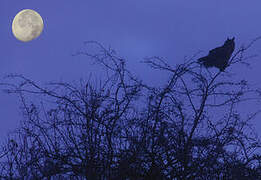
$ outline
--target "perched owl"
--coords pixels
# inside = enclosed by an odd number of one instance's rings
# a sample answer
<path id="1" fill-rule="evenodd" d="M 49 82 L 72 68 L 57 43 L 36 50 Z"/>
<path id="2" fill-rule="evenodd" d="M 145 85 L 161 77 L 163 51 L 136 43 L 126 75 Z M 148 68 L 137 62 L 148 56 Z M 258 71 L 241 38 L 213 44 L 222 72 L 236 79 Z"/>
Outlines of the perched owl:
<path id="1" fill-rule="evenodd" d="M 206 68 L 211 67 L 215 67 L 219 69 L 220 71 L 224 71 L 227 66 L 228 66 L 228 62 L 235 48 L 235 44 L 234 39 L 235 39 L 234 37 L 231 39 L 230 40 L 228 37 L 223 46 L 210 50 L 208 55 L 204 57 L 198 59 L 198 62 L 204 65 Z"/>

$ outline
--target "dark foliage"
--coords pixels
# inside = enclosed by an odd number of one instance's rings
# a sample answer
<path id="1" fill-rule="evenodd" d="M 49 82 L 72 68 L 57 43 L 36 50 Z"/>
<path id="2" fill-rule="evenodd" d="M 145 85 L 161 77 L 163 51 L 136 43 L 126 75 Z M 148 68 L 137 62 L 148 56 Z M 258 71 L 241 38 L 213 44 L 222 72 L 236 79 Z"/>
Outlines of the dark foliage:
<path id="1" fill-rule="evenodd" d="M 118 57 L 113 50 L 105 48 L 98 43 L 90 42 L 99 48 L 100 52 L 96 54 L 91 54 L 84 52 L 78 52 L 86 55 L 105 67 L 107 71 L 107 78 L 99 83 L 81 80 L 79 84 L 74 85 L 62 82 L 49 84 L 43 87 L 21 75 L 9 75 L 7 83 L 1 83 L 7 93 L 14 93 L 18 95 L 21 101 L 21 107 L 24 117 L 19 128 L 8 136 L 6 143 L 2 146 L 0 165 L 0 179 L 17 179 L 21 180 L 44 179 L 130 180 L 183 180 L 187 179 L 196 180 L 242 179 L 253 180 L 261 179 L 261 157 L 255 150 L 260 149 L 260 143 L 250 123 L 257 113 L 256 112 L 245 117 L 236 108 L 243 102 L 259 99 L 257 92 L 250 88 L 245 80 L 234 81 L 229 74 L 221 72 L 213 73 L 206 71 L 202 72 L 195 64 L 193 58 L 175 67 L 170 67 L 163 59 L 156 57 L 148 58 L 144 61 L 153 68 L 169 73 L 169 81 L 162 87 L 152 87 L 145 84 L 127 70 L 123 59 Z M 246 48 L 241 48 L 234 54 L 239 59 L 231 58 L 232 64 L 242 62 Z"/>

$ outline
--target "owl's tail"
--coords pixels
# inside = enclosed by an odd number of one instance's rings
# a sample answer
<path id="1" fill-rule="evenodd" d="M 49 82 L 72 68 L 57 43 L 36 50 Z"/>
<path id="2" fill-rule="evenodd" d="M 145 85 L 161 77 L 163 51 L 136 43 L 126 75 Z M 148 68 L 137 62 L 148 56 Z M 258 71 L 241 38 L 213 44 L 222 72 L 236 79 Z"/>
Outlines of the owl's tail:
<path id="1" fill-rule="evenodd" d="M 204 66 L 208 68 L 209 67 L 213 67 L 213 63 L 211 63 L 211 61 L 209 57 L 210 56 L 204 56 L 206 57 L 199 58 L 198 61 L 199 63 L 204 65 Z"/>

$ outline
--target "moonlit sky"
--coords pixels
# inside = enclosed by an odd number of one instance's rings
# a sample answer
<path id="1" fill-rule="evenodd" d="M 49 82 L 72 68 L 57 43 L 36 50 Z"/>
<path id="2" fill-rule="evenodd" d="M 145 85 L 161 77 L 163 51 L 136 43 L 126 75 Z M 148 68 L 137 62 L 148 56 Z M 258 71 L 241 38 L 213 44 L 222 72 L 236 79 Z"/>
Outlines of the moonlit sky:
<path id="1" fill-rule="evenodd" d="M 148 56 L 159 56 L 165 58 L 168 63 L 173 66 L 177 63 L 182 63 L 185 56 L 190 57 L 200 50 L 204 56 L 211 49 L 221 45 L 227 37 L 236 36 L 236 50 L 240 45 L 248 43 L 255 38 L 261 35 L 261 21 L 260 0 L 218 0 L 214 1 L 206 0 L 189 1 L 171 0 L 113 0 L 109 1 L 101 0 L 94 1 L 86 0 L 69 1 L 65 0 L 47 0 L 43 1 L 27 0 L 1 0 L 0 5 L 0 78 L 10 73 L 22 74 L 38 83 L 43 84 L 52 81 L 76 81 L 80 78 L 88 78 L 90 72 L 95 76 L 97 66 L 93 67 L 85 56 L 71 56 L 83 47 L 83 41 L 94 40 L 100 42 L 106 47 L 111 47 L 116 50 L 118 54 L 126 59 L 127 67 L 146 82 L 155 85 L 161 85 L 167 80 L 167 76 L 157 71 L 153 71 L 145 65 L 139 62 Z M 44 27 L 42 34 L 36 39 L 27 43 L 18 41 L 13 35 L 11 29 L 13 17 L 22 9 L 32 9 L 36 11 L 43 17 Z M 0 137 L 4 137 L 6 133 L 17 127 L 21 119 L 17 97 L 8 95 L 0 91 Z M 238 76 L 248 79 L 252 84 L 261 87 L 260 69 L 261 63 L 258 57 L 253 60 L 252 68 L 232 69 Z M 250 49 L 249 54 L 261 54 L 261 40 Z M 260 116 L 254 121 L 257 130 L 261 132 Z M 254 107 L 246 106 L 244 110 L 252 109 Z"/>

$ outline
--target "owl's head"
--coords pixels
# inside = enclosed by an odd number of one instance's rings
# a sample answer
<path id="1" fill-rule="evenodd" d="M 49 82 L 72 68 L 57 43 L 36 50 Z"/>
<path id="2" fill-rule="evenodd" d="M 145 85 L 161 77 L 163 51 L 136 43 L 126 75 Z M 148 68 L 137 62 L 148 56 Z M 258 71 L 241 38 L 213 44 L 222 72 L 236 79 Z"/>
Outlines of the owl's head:
<path id="1" fill-rule="evenodd" d="M 235 41 L 234 43 L 235 37 L 234 37 L 231 39 L 227 38 L 227 39 L 224 44 L 224 46 L 229 47 L 231 47 L 229 48 L 233 51 L 235 47 Z"/>
<path id="2" fill-rule="evenodd" d="M 224 42 L 226 43 L 224 44 L 229 43 L 227 44 L 234 43 L 235 37 L 231 38 L 233 39 L 226 38 L 228 39 Z"/>

